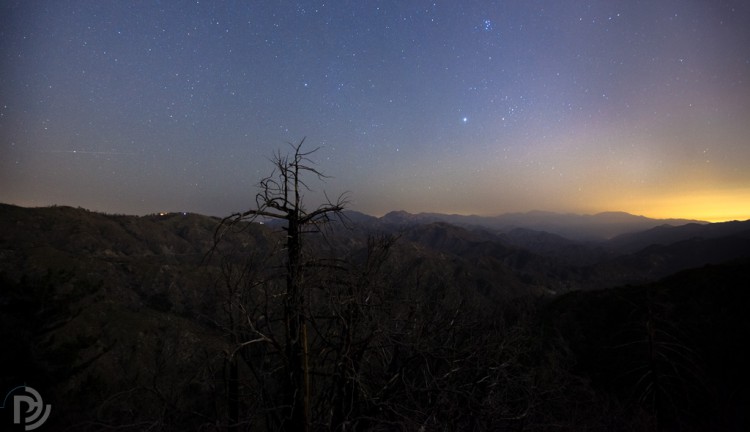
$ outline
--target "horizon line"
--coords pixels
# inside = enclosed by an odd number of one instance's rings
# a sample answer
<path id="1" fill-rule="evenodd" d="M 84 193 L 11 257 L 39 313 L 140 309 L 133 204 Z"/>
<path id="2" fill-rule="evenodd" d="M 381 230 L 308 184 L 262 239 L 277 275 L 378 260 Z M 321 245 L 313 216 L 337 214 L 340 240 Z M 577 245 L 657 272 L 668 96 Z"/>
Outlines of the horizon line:
<path id="1" fill-rule="evenodd" d="M 536 213 L 544 213 L 562 216 L 593 216 L 610 213 L 618 213 L 655 220 L 677 220 L 702 223 L 717 223 L 750 220 L 750 216 L 742 217 L 725 216 L 696 218 L 697 217 L 663 216 L 650 216 L 645 214 L 620 210 L 610 210 L 591 212 L 560 211 L 533 209 L 525 211 L 511 211 L 489 214 L 483 214 L 467 212 L 415 211 L 396 209 L 383 212 L 370 212 L 359 210 L 355 208 L 348 208 L 344 211 L 352 211 L 377 218 L 381 218 L 390 213 L 397 212 L 404 212 L 411 215 L 430 214 L 452 216 L 475 217 L 490 218 L 511 215 L 520 215 Z M 144 216 L 174 213 L 188 213 L 211 217 L 224 217 L 231 213 L 223 215 L 210 214 L 202 211 L 194 211 L 186 209 L 172 210 L 163 208 L 151 211 L 137 212 L 126 212 L 84 207 L 80 205 L 55 203 L 42 205 L 34 204 L 21 204 L 10 202 L 0 202 L 2 204 L 25 208 L 41 208 L 64 207 L 77 208 L 96 213 L 129 216 Z"/>

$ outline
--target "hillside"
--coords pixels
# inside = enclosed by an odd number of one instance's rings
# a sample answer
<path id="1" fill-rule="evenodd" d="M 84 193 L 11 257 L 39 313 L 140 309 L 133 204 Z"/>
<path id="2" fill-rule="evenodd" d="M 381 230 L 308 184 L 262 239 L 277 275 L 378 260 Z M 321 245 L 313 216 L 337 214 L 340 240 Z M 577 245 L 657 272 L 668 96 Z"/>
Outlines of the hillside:
<path id="1" fill-rule="evenodd" d="M 716 239 L 733 237 L 750 238 L 750 221 L 733 221 L 724 223 L 704 224 L 691 223 L 678 226 L 666 224 L 643 231 L 624 234 L 615 237 L 606 242 L 607 248 L 623 253 L 632 253 L 653 245 L 668 245 L 683 241 L 697 239 Z"/>
<path id="2" fill-rule="evenodd" d="M 706 335 L 738 326 L 738 338 L 747 332 L 739 311 L 746 282 L 750 246 L 745 223 L 661 227 L 604 242 L 572 240 L 552 233 L 519 228 L 504 232 L 481 226 L 459 226 L 442 221 L 418 222 L 408 216 L 376 218 L 348 211 L 345 218 L 305 236 L 306 286 L 309 297 L 310 367 L 314 372 L 312 409 L 323 419 L 328 406 L 345 407 L 357 429 L 375 431 L 396 423 L 409 431 L 425 424 L 484 430 L 536 430 L 538 424 L 556 423 L 561 429 L 636 430 L 662 415 L 629 399 L 632 382 L 614 379 L 620 371 L 601 367 L 610 354 L 604 335 L 624 333 L 622 313 L 641 324 L 643 319 L 618 302 L 638 305 L 640 292 L 658 292 L 658 305 L 677 314 L 664 317 L 684 329 L 705 328 L 688 336 L 701 356 L 717 353 L 701 370 L 731 408 L 735 402 L 728 379 L 712 372 L 725 362 L 730 372 L 739 365 L 728 357 L 739 339 L 710 340 Z M 282 326 L 285 233 L 278 224 L 240 223 L 213 245 L 220 219 L 187 213 L 139 216 L 107 215 L 69 207 L 25 208 L 0 204 L 0 332 L 5 348 L 0 355 L 0 385 L 10 388 L 27 382 L 56 407 L 50 428 L 83 430 L 156 428 L 162 430 L 224 430 L 233 418 L 252 429 L 275 430 L 275 413 L 280 412 L 275 390 L 285 385 L 276 365 L 283 363 Z M 678 409 L 701 413 L 701 423 L 743 424 L 734 414 L 680 400 Z M 622 361 L 642 361 L 641 350 L 623 353 Z M 696 269 L 656 282 L 662 277 L 690 268 Z M 325 430 L 329 423 L 322 419 L 315 429 Z M 356 371 L 357 381 L 343 379 Z"/>
<path id="3" fill-rule="evenodd" d="M 745 311 L 750 299 L 750 260 L 744 260 L 686 271 L 647 285 L 622 287 L 610 290 L 572 293 L 555 300 L 544 313 L 548 330 L 569 343 L 575 372 L 589 380 L 595 389 L 614 396 L 626 405 L 654 413 L 651 424 L 642 424 L 638 430 L 707 430 L 740 431 L 748 428 L 746 408 L 750 403 L 742 384 L 750 378 L 746 366 L 750 358 L 744 348 L 750 335 L 750 319 Z"/>

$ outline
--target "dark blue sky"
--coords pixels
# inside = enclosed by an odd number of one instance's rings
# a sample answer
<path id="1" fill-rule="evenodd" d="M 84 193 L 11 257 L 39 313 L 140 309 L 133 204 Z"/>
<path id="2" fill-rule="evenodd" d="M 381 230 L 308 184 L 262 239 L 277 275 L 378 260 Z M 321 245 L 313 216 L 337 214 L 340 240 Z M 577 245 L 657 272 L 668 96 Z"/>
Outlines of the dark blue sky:
<path id="1" fill-rule="evenodd" d="M 578 212 L 621 210 L 652 216 L 694 217 L 714 220 L 750 217 L 750 6 L 744 1 L 490 1 L 460 2 L 344 1 L 340 2 L 240 1 L 4 1 L 0 7 L 1 70 L 0 83 L 0 201 L 29 206 L 64 204 L 111 212 L 136 214 L 183 210 L 221 216 L 251 205 L 257 181 L 272 169 L 267 159 L 277 149 L 306 137 L 309 148 L 322 146 L 315 156 L 321 170 L 334 177 L 315 191 L 351 192 L 352 208 L 377 215 L 394 209 L 489 214 L 536 209 Z"/>

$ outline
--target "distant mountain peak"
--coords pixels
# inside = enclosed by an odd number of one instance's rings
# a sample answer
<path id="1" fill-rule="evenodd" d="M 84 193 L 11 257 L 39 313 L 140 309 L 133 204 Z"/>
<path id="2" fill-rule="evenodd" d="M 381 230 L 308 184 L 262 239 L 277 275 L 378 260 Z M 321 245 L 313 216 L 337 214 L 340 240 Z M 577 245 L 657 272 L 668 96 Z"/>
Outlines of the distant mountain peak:
<path id="1" fill-rule="evenodd" d="M 403 210 L 399 210 L 395 211 L 392 211 L 380 218 L 380 220 L 387 223 L 400 224 L 408 224 L 430 222 L 440 220 L 440 218 L 431 217 L 426 215 L 422 213 L 418 214 L 413 214 Z"/>
<path id="2" fill-rule="evenodd" d="M 413 214 L 408 212 L 404 210 L 395 210 L 389 212 L 382 217 L 383 218 L 401 217 L 408 216 L 413 216 Z"/>

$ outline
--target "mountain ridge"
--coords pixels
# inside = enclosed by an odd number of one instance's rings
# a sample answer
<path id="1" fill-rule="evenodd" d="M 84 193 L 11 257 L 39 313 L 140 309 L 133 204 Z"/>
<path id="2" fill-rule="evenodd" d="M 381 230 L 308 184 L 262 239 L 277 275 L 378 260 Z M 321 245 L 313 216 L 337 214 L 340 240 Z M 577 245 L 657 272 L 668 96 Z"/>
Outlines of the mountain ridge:
<path id="1" fill-rule="evenodd" d="M 413 250 L 469 268 L 482 261 L 486 269 L 499 265 L 504 268 L 501 280 L 493 270 L 481 277 L 482 284 L 518 293 L 528 289 L 540 292 L 564 292 L 568 290 L 606 288 L 619 284 L 646 281 L 688 268 L 750 255 L 750 221 L 707 224 L 688 224 L 675 227 L 663 224 L 638 232 L 623 234 L 606 241 L 574 239 L 549 231 L 518 227 L 502 229 L 480 224 L 463 224 L 440 220 L 436 215 L 421 216 L 400 212 L 378 218 L 353 211 L 346 211 L 339 222 L 334 221 L 327 230 L 333 242 L 311 242 L 319 253 L 336 253 L 345 256 L 365 247 L 369 235 L 380 233 L 400 238 L 398 249 L 403 249 L 403 258 L 412 259 Z M 40 267 L 45 261 L 66 263 L 71 261 L 66 256 L 85 256 L 89 260 L 105 260 L 100 269 L 113 269 L 114 262 L 139 257 L 158 257 L 164 264 L 198 262 L 212 247 L 214 232 L 221 219 L 190 213 L 170 213 L 141 216 L 108 215 L 65 206 L 32 209 L 0 204 L 0 245 L 0 256 L 10 259 L 21 250 L 28 251 Z M 262 254 L 280 242 L 283 232 L 278 225 L 255 223 L 252 229 L 245 231 L 242 239 L 226 247 L 239 250 L 251 246 Z M 646 220 L 650 225 L 662 221 Z M 631 216 L 618 213 L 618 218 Z M 12 266 L 5 270 L 16 273 Z M 37 254 L 34 250 L 49 252 Z"/>
<path id="2" fill-rule="evenodd" d="M 640 231 L 663 225 L 707 224 L 709 222 L 690 219 L 669 218 L 665 219 L 655 219 L 620 211 L 610 211 L 593 214 L 559 213 L 537 210 L 520 213 L 509 213 L 493 216 L 464 215 L 435 213 L 420 213 L 414 214 L 401 210 L 390 212 L 379 218 L 382 222 L 396 224 L 442 221 L 463 226 L 481 226 L 506 232 L 516 228 L 522 228 L 548 232 L 573 240 L 588 241 L 597 241 L 606 240 L 626 233 Z"/>
<path id="3" fill-rule="evenodd" d="M 582 213 L 566 213 L 541 210 L 532 210 L 525 212 L 511 212 L 488 216 L 459 214 L 455 213 L 423 212 L 413 213 L 403 210 L 392 210 L 379 217 L 353 209 L 344 210 L 345 219 L 355 222 L 379 223 L 389 225 L 435 222 L 446 222 L 461 226 L 480 226 L 505 232 L 517 228 L 531 229 L 537 231 L 544 231 L 574 240 L 608 240 L 623 234 L 649 229 L 664 225 L 679 226 L 690 224 L 707 225 L 708 221 L 680 218 L 651 218 L 622 211 L 607 211 L 590 214 Z M 27 207 L 1 202 L 0 206 L 32 209 L 36 208 L 81 209 L 91 213 L 116 216 L 132 216 L 139 217 L 175 215 L 198 215 L 220 220 L 219 216 L 203 214 L 189 211 L 171 212 L 156 212 L 148 214 L 113 214 L 67 205 L 58 205 Z M 589 227 L 591 232 L 587 234 L 584 227 Z M 606 232 L 612 235 L 605 236 Z"/>

